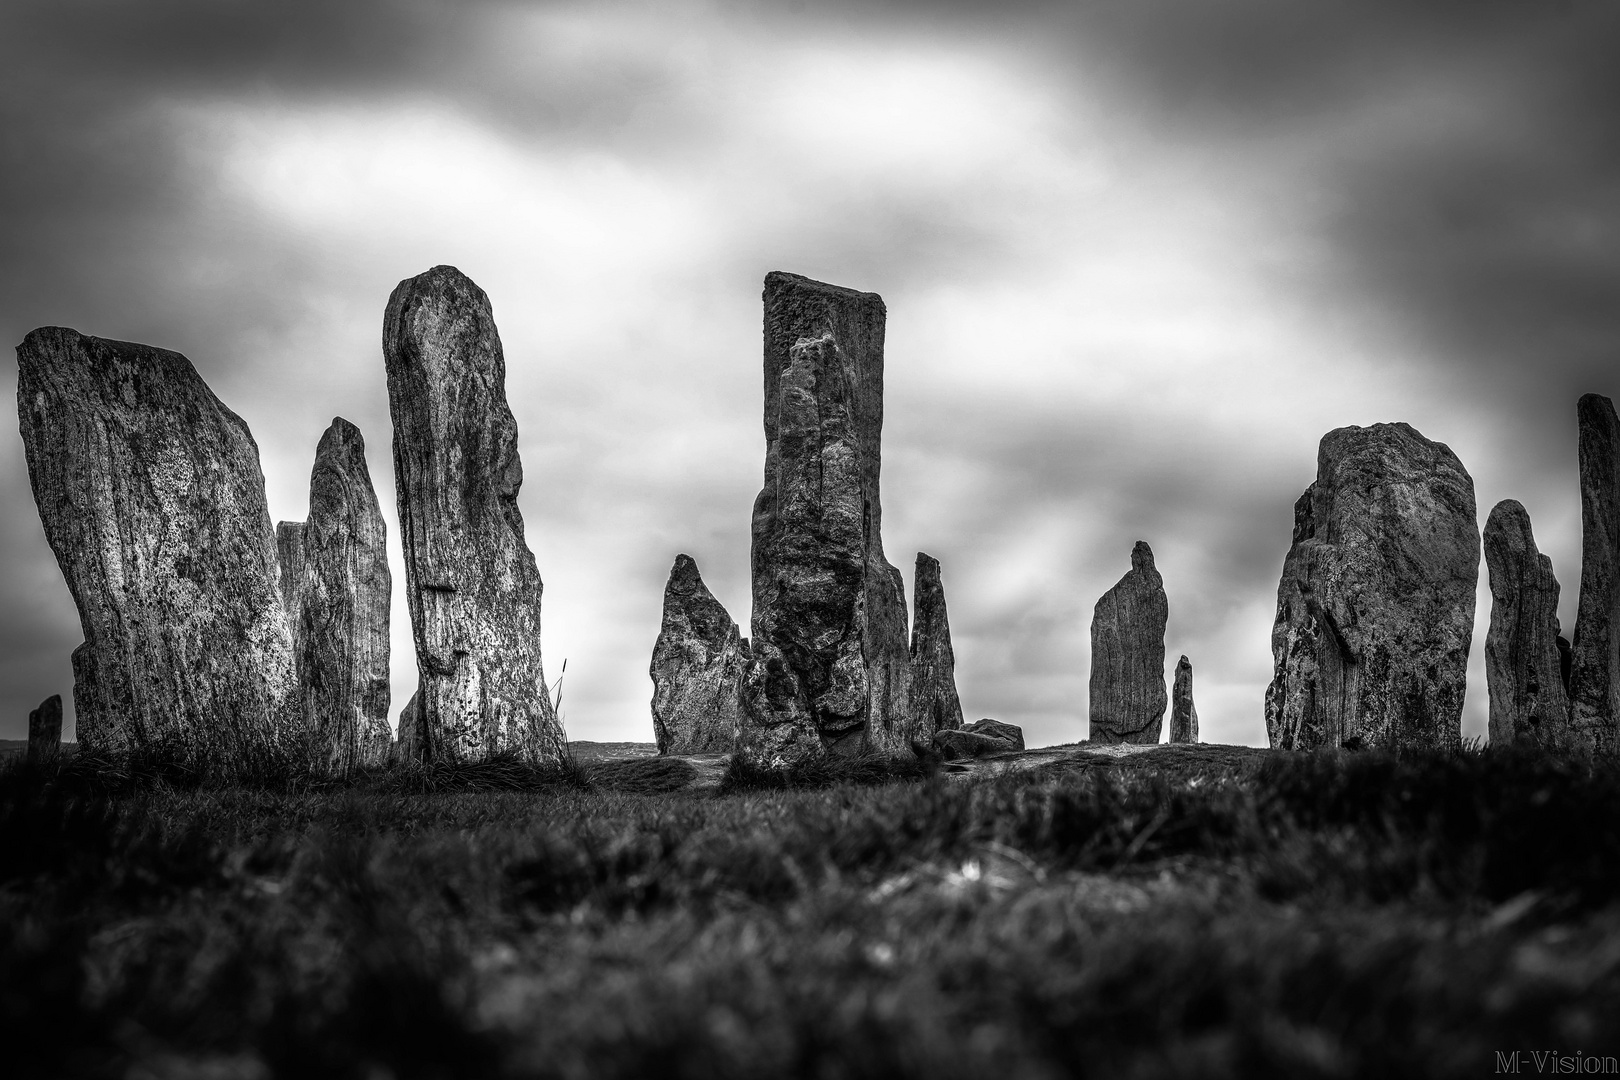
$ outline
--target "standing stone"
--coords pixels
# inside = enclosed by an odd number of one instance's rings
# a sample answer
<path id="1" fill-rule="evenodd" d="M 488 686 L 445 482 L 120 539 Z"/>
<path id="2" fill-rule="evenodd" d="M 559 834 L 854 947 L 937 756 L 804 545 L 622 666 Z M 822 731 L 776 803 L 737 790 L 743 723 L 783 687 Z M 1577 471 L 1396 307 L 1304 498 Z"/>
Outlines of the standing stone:
<path id="1" fill-rule="evenodd" d="M 325 766 L 339 772 L 386 763 L 393 737 L 388 722 L 391 575 L 386 561 L 386 529 L 369 473 L 361 431 L 345 419 L 335 418 L 320 440 L 311 477 L 308 523 L 278 526 L 278 541 L 282 552 L 285 595 L 291 612 L 302 712 Z M 285 583 L 289 567 L 302 576 L 295 589 Z"/>
<path id="2" fill-rule="evenodd" d="M 1268 734 L 1273 749 L 1447 748 L 1459 745 L 1467 660 L 1473 625 L 1480 547 L 1472 479 L 1450 449 L 1401 423 L 1335 429 L 1320 441 L 1317 478 L 1296 503 L 1293 542 L 1283 566 L 1273 633 L 1274 677 L 1265 697 Z"/>
<path id="3" fill-rule="evenodd" d="M 486 294 L 454 267 L 439 266 L 396 287 L 386 310 L 383 341 L 394 436 L 393 446 L 407 590 L 419 671 L 419 705 L 427 739 L 425 759 L 473 760 L 512 750 L 533 762 L 557 763 L 566 757 L 566 741 L 550 699 L 541 661 L 541 578 L 525 540 L 517 499 L 522 480 L 516 424 L 506 400 L 503 352 Z"/>
<path id="4" fill-rule="evenodd" d="M 46 764 L 56 761 L 60 754 L 63 717 L 63 703 L 60 695 L 51 695 L 36 709 L 30 712 L 28 720 L 28 737 L 26 759 L 29 763 Z"/>
<path id="5" fill-rule="evenodd" d="M 963 725 L 962 711 L 954 679 L 954 656 L 939 561 L 920 551 L 916 558 L 914 589 L 915 616 L 910 651 L 912 670 L 911 692 L 919 736 L 926 741 L 942 730 L 960 729 Z"/>
<path id="6" fill-rule="evenodd" d="M 394 760 L 401 762 L 419 762 L 423 760 L 423 748 L 425 741 L 419 704 L 419 692 L 415 692 L 411 697 L 398 717 L 398 726 L 394 750 Z"/>
<path id="7" fill-rule="evenodd" d="M 147 346 L 83 336 L 68 328 L 35 329 L 19 347 L 18 411 L 32 485 L 46 534 L 78 607 L 86 642 L 73 652 L 78 740 L 90 752 L 159 752 L 201 770 L 247 770 L 294 747 L 294 669 L 287 621 L 277 584 L 276 551 L 257 448 L 244 422 L 219 401 L 183 355 Z"/>
<path id="8" fill-rule="evenodd" d="M 1170 743 L 1199 743 L 1198 718 L 1192 692 L 1192 666 L 1186 655 L 1181 655 L 1175 671 L 1171 699 L 1171 720 Z"/>
<path id="9" fill-rule="evenodd" d="M 879 486 L 885 308 L 880 297 L 773 271 L 764 281 L 764 362 L 766 456 L 764 486 L 755 503 L 752 528 L 753 656 L 745 675 L 739 753 L 757 764 L 781 767 L 825 752 L 905 752 L 915 735 L 910 699 L 910 663 L 902 579 L 882 552 Z"/>
<path id="10" fill-rule="evenodd" d="M 1096 603 L 1091 629 L 1090 720 L 1089 739 L 1098 743 L 1158 744 L 1168 699 L 1164 679 L 1165 633 L 1168 616 L 1168 600 L 1149 545 L 1138 540 L 1132 550 L 1130 571 Z"/>
<path id="11" fill-rule="evenodd" d="M 676 558 L 664 594 L 661 630 L 654 648 L 650 670 L 654 686 L 652 711 L 657 748 L 661 754 L 695 754 L 729 752 L 735 747 L 738 725 L 739 696 L 744 662 L 742 640 L 736 623 L 703 583 L 695 560 L 683 553 Z"/>
<path id="12" fill-rule="evenodd" d="M 1492 745 L 1522 744 L 1558 746 L 1569 740 L 1569 706 L 1558 643 L 1559 624 L 1557 610 L 1560 590 L 1549 558 L 1537 550 L 1528 514 L 1516 500 L 1498 502 L 1489 515 L 1482 539 L 1493 603 L 1485 651 L 1489 701 L 1489 732 Z"/>
<path id="13" fill-rule="evenodd" d="M 1570 685 L 1571 727 L 1575 737 L 1599 752 L 1620 753 L 1620 424 L 1610 399 L 1589 393 L 1578 400 L 1579 466 L 1582 513 L 1582 564 L 1580 590 L 1572 649 Z"/>
<path id="14" fill-rule="evenodd" d="M 278 567 L 278 588 L 289 622 L 289 630 L 293 641 L 295 670 L 300 653 L 298 636 L 306 569 L 304 545 L 305 523 L 282 521 L 276 524 L 276 540 Z"/>

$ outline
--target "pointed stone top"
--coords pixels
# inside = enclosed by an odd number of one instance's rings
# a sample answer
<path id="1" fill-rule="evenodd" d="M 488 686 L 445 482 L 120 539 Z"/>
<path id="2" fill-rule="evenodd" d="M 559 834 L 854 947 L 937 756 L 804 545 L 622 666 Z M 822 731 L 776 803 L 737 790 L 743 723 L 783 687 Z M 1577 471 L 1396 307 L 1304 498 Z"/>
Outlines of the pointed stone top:
<path id="1" fill-rule="evenodd" d="M 1511 552 L 1536 551 L 1529 515 L 1523 505 L 1516 500 L 1508 499 L 1500 502 L 1490 511 L 1485 528 L 1486 542 L 1495 549 Z"/>
<path id="2" fill-rule="evenodd" d="M 1155 570 L 1154 558 L 1151 548 L 1145 541 L 1138 540 L 1134 545 L 1131 555 L 1132 569 L 1139 572 Z"/>
<path id="3" fill-rule="evenodd" d="M 1187 655 L 1182 654 L 1179 659 L 1177 665 L 1178 669 L 1184 668 L 1191 669 L 1190 661 Z"/>
<path id="4" fill-rule="evenodd" d="M 926 568 L 937 572 L 940 564 L 938 560 L 923 552 L 919 551 L 916 556 L 916 566 L 920 572 Z"/>
<path id="5" fill-rule="evenodd" d="M 682 553 L 677 555 L 671 570 L 668 587 L 678 593 L 691 593 L 702 587 L 702 581 L 698 565 L 691 556 Z"/>

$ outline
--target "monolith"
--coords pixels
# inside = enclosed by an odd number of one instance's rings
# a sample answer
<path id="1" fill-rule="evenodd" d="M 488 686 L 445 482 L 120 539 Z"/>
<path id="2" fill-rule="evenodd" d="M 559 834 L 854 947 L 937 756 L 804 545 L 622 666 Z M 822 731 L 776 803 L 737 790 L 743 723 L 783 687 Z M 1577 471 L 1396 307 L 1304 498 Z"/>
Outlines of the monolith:
<path id="1" fill-rule="evenodd" d="M 1171 698 L 1171 718 L 1170 743 L 1199 743 L 1198 717 L 1193 697 L 1192 682 L 1192 665 L 1186 655 L 1181 655 L 1175 670 Z"/>
<path id="2" fill-rule="evenodd" d="M 83 336 L 68 328 L 35 329 L 19 347 L 18 411 L 32 485 L 46 534 L 78 607 L 85 641 L 73 654 L 78 742 L 91 752 L 157 752 L 198 769 L 232 771 L 251 769 L 297 742 L 292 651 L 285 611 L 278 591 L 275 546 L 257 448 L 244 422 L 218 400 L 184 356 L 154 347 Z"/>
<path id="3" fill-rule="evenodd" d="M 1620 637 L 1620 424 L 1610 399 L 1590 393 L 1578 399 L 1578 452 L 1582 515 L 1582 561 L 1579 597 L 1572 649 L 1569 691 L 1572 735 L 1590 747 L 1604 753 L 1620 753 Z"/>
<path id="4" fill-rule="evenodd" d="M 1537 550 L 1528 513 L 1518 501 L 1505 499 L 1492 509 L 1484 529 L 1483 545 L 1492 603 L 1485 655 L 1489 702 L 1489 734 L 1492 745 L 1523 744 L 1560 747 L 1569 741 L 1569 703 L 1561 668 L 1557 608 L 1560 590 L 1549 558 Z"/>
<path id="5" fill-rule="evenodd" d="M 302 713 L 318 747 L 319 763 L 335 771 L 380 765 L 388 760 L 392 739 L 389 723 L 389 629 L 391 577 L 386 558 L 386 529 L 369 473 L 361 431 L 348 421 L 336 417 L 319 441 L 311 475 L 308 522 L 294 526 L 283 522 L 278 529 L 284 576 L 292 565 L 301 576 L 297 588 L 282 587 L 289 598 Z"/>
<path id="6" fill-rule="evenodd" d="M 398 717 L 396 737 L 393 749 L 393 757 L 395 761 L 408 762 L 420 762 L 422 758 L 422 748 L 425 742 L 422 729 L 422 722 L 419 707 L 419 692 L 414 692 Z"/>
<path id="7" fill-rule="evenodd" d="M 1472 479 L 1449 448 L 1400 423 L 1335 429 L 1322 438 L 1316 480 L 1296 503 L 1293 542 L 1284 563 L 1272 636 L 1274 676 L 1266 695 L 1267 732 L 1273 748 L 1300 750 L 1328 747 L 1396 749 L 1458 746 L 1467 661 L 1474 616 L 1480 547 Z"/>
<path id="8" fill-rule="evenodd" d="M 755 504 L 752 531 L 753 653 L 745 676 L 739 754 L 759 764 L 781 767 L 825 751 L 906 752 L 915 733 L 909 692 L 910 664 L 902 580 L 882 551 L 879 487 L 885 309 L 880 297 L 777 272 L 767 276 L 764 291 L 764 423 L 767 445 L 764 484 Z"/>
<path id="9" fill-rule="evenodd" d="M 289 629 L 293 640 L 295 671 L 300 650 L 297 641 L 299 618 L 305 584 L 304 522 L 279 521 L 276 525 L 276 541 L 278 572 L 278 588 L 289 622 Z"/>
<path id="10" fill-rule="evenodd" d="M 522 481 L 516 424 L 506 399 L 504 359 L 489 300 L 482 290 L 453 267 L 441 266 L 400 283 L 391 296 L 385 316 L 383 341 L 394 436 L 393 448 L 408 602 L 416 647 L 425 759 L 473 760 L 513 751 L 534 762 L 560 762 L 567 747 L 550 699 L 541 658 L 541 578 L 526 542 L 517 497 Z"/>
<path id="11" fill-rule="evenodd" d="M 914 579 L 914 615 L 910 654 L 912 668 L 911 698 L 917 717 L 918 738 L 927 739 L 939 731 L 962 728 L 962 711 L 954 679 L 954 658 L 947 610 L 938 560 L 918 551 Z"/>
<path id="12" fill-rule="evenodd" d="M 1164 676 L 1165 632 L 1168 616 L 1167 597 L 1149 545 L 1138 540 L 1131 554 L 1131 569 L 1096 602 L 1091 628 L 1090 721 L 1089 739 L 1094 742 L 1151 744 L 1159 742 L 1167 699 Z"/>
<path id="13" fill-rule="evenodd" d="M 740 687 L 744 663 L 743 645 L 738 626 L 702 581 L 696 561 L 682 553 L 676 559 L 664 592 L 661 630 L 654 647 L 650 670 L 654 686 L 652 713 L 656 743 L 661 754 L 692 754 L 730 752 L 736 744 Z"/>
<path id="14" fill-rule="evenodd" d="M 63 703 L 60 694 L 50 696 L 29 714 L 26 759 L 29 763 L 46 764 L 55 761 L 60 756 L 63 715 Z"/>

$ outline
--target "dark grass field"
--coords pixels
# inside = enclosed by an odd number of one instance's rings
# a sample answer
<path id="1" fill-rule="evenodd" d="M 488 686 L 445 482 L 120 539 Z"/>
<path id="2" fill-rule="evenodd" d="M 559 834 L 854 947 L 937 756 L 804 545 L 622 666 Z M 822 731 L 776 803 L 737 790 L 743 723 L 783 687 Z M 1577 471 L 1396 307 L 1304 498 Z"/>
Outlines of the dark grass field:
<path id="1" fill-rule="evenodd" d="M 869 761 L 792 777 L 789 787 L 734 771 L 717 795 L 667 791 L 684 762 L 597 757 L 545 776 L 518 767 L 385 773 L 341 785 L 282 777 L 226 788 L 141 768 L 108 773 L 82 757 L 40 772 L 13 762 L 0 771 L 0 1044 L 6 1076 L 287 1077 L 1288 1077 L 1497 1075 L 1499 1051 L 1620 1056 L 1620 771 L 1607 764 L 1488 751 L 1400 761 L 1372 754 L 1300 756 L 1167 748 L 1125 758 L 979 778 Z"/>

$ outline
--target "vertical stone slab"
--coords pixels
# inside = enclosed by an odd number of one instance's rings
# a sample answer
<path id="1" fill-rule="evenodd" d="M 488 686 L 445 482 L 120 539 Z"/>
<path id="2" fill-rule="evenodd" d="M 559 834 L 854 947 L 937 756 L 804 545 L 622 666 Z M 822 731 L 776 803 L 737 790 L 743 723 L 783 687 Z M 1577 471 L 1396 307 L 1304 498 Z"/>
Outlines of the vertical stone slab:
<path id="1" fill-rule="evenodd" d="M 386 529 L 366 462 L 364 440 L 357 426 L 336 417 L 320 439 L 311 476 L 308 521 L 299 529 L 303 582 L 297 601 L 294 637 L 303 714 L 330 769 L 341 771 L 384 764 L 390 755 L 392 734 L 388 720 L 391 576 L 386 559 Z"/>
<path id="2" fill-rule="evenodd" d="M 689 555 L 678 554 L 664 592 L 661 629 L 654 648 L 650 668 L 655 690 L 651 705 L 656 743 L 660 754 L 694 754 L 731 752 L 736 745 L 744 655 L 740 631 L 728 612 L 703 583 L 697 564 Z"/>
<path id="3" fill-rule="evenodd" d="M 766 459 L 764 485 L 755 503 L 752 528 L 753 658 L 744 679 L 744 725 L 738 752 L 767 764 L 785 764 L 822 751 L 906 752 L 915 733 L 910 698 L 910 661 L 902 580 L 882 551 L 879 488 L 885 307 L 880 297 L 773 271 L 764 281 L 764 355 Z"/>
<path id="4" fill-rule="evenodd" d="M 287 619 L 278 589 L 276 551 L 256 445 L 244 422 L 218 400 L 183 355 L 147 346 L 88 337 L 66 328 L 46 327 L 31 332 L 19 347 L 18 407 L 31 482 L 46 534 L 78 607 L 86 642 L 73 652 L 78 739 L 87 750 L 106 752 L 156 751 L 209 771 L 245 770 L 299 746 L 293 707 L 294 673 Z"/>
<path id="5" fill-rule="evenodd" d="M 1404 749 L 1457 747 L 1474 616 L 1480 544 L 1472 479 L 1448 446 L 1428 440 L 1407 424 L 1336 428 L 1321 439 L 1316 480 L 1296 503 L 1293 542 L 1284 563 L 1272 636 L 1274 676 L 1266 695 L 1267 729 L 1272 748 L 1299 750 L 1327 747 Z"/>
<path id="6" fill-rule="evenodd" d="M 413 694 L 399 716 L 393 757 L 395 761 L 406 762 L 421 762 L 423 758 L 423 748 L 426 742 L 419 705 L 419 691 Z"/>
<path id="7" fill-rule="evenodd" d="M 917 732 L 924 746 L 940 731 L 958 729 L 963 726 L 963 715 L 954 679 L 954 654 L 939 561 L 924 553 L 917 552 L 914 579 L 914 617 L 910 654 L 912 666 L 912 701 L 917 717 Z"/>
<path id="8" fill-rule="evenodd" d="M 551 703 L 541 661 L 541 577 L 525 541 L 517 497 L 522 480 L 515 421 L 506 400 L 504 359 L 489 300 L 483 291 L 453 267 L 441 266 L 399 284 L 386 307 L 383 341 L 394 435 L 393 445 L 408 599 L 419 669 L 419 703 L 426 735 L 425 757 L 470 760 L 512 750 L 539 764 L 563 761 L 567 744 Z"/>
<path id="9" fill-rule="evenodd" d="M 1601 753 L 1620 753 L 1620 633 L 1620 424 L 1610 399 L 1590 393 L 1578 401 L 1579 444 L 1578 449 L 1582 515 L 1582 561 L 1580 589 L 1572 649 L 1570 682 L 1571 728 L 1575 737 Z"/>
<path id="10" fill-rule="evenodd" d="M 1557 611 L 1560 590 L 1549 558 L 1537 550 L 1527 511 L 1516 500 L 1498 502 L 1488 517 L 1482 540 L 1493 604 L 1484 652 L 1489 696 L 1489 732 L 1492 745 L 1527 744 L 1554 747 L 1569 742 L 1569 703 L 1562 672 Z"/>
<path id="11" fill-rule="evenodd" d="M 1198 717 L 1193 697 L 1192 682 L 1192 666 L 1186 655 L 1181 655 L 1175 670 L 1171 698 L 1171 720 L 1170 743 L 1199 743 Z"/>
<path id="12" fill-rule="evenodd" d="M 296 669 L 299 652 L 297 640 L 299 619 L 305 584 L 304 522 L 281 521 L 276 524 L 276 540 L 278 571 L 278 587 L 289 622 L 289 628 L 294 644 L 294 661 Z"/>
<path id="13" fill-rule="evenodd" d="M 1168 615 L 1167 597 L 1149 545 L 1140 540 L 1133 546 L 1130 571 L 1096 603 L 1091 629 L 1091 658 L 1089 724 L 1089 739 L 1094 742 L 1158 744 L 1168 699 L 1164 679 L 1165 633 Z"/>
<path id="14" fill-rule="evenodd" d="M 29 713 L 26 759 L 31 764 L 47 764 L 57 761 L 60 755 L 63 714 L 63 703 L 60 695 L 51 695 L 37 708 Z"/>

